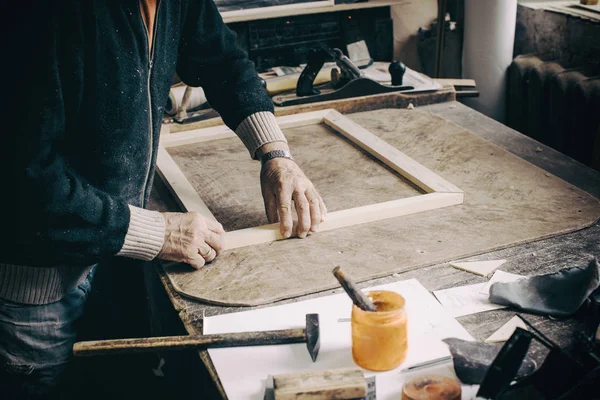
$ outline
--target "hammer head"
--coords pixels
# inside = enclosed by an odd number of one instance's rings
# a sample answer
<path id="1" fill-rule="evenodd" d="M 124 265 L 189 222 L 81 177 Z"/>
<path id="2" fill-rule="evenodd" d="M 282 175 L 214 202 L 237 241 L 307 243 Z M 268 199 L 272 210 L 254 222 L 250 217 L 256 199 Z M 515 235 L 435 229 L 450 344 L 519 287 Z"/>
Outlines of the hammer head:
<path id="1" fill-rule="evenodd" d="M 314 363 L 316 361 L 320 348 L 320 337 L 319 318 L 318 314 L 306 314 L 306 343 L 308 351 Z"/>

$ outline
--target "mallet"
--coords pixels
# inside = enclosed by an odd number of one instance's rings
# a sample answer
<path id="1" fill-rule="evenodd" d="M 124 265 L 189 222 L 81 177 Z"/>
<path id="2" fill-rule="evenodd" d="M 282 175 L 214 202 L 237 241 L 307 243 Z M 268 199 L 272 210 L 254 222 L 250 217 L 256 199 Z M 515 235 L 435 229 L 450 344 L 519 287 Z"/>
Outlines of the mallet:
<path id="1" fill-rule="evenodd" d="M 306 328 L 253 332 L 247 332 L 216 334 L 180 336 L 105 340 L 78 342 L 73 345 L 73 355 L 78 356 L 108 355 L 143 352 L 152 352 L 160 350 L 168 350 L 197 349 L 232 347 L 270 345 L 298 343 L 306 343 L 309 354 L 315 362 L 320 348 L 319 314 L 306 314 Z"/>

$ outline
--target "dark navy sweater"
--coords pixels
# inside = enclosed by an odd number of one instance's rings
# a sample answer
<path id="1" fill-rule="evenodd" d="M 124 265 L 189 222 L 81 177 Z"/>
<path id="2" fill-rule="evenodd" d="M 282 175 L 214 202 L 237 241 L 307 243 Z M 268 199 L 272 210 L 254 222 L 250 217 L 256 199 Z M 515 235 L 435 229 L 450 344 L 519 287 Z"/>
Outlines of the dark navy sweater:
<path id="1" fill-rule="evenodd" d="M 272 111 L 272 105 L 245 53 L 237 44 L 235 35 L 226 27 L 211 0 L 163 0 L 159 2 L 155 21 L 153 47 L 150 53 L 146 30 L 137 0 L 37 1 L 30 9 L 4 14 L 11 21 L 4 37 L 10 39 L 4 51 L 10 55 L 9 72 L 5 78 L 12 101 L 3 111 L 4 132 L 0 152 L 5 188 L 2 198 L 4 213 L 0 257 L 0 263 L 34 266 L 91 265 L 120 251 L 128 228 L 130 205 L 143 207 L 148 198 L 153 176 L 161 119 L 172 79 L 176 71 L 186 84 L 203 87 L 211 104 L 221 115 L 227 125 L 234 129 L 247 117 L 260 111 Z"/>

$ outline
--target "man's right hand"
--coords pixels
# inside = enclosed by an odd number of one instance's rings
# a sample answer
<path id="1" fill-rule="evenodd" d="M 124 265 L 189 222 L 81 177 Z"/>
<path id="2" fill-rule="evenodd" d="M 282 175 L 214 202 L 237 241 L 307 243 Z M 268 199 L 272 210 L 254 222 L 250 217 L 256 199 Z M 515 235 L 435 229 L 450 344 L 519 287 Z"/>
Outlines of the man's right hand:
<path id="1" fill-rule="evenodd" d="M 225 232 L 221 224 L 213 220 L 202 217 L 198 212 L 176 213 L 167 213 L 162 213 L 165 223 L 165 238 L 163 246 L 157 257 L 161 259 L 166 260 L 186 263 L 197 269 L 214 260 L 224 248 L 224 238 Z"/>

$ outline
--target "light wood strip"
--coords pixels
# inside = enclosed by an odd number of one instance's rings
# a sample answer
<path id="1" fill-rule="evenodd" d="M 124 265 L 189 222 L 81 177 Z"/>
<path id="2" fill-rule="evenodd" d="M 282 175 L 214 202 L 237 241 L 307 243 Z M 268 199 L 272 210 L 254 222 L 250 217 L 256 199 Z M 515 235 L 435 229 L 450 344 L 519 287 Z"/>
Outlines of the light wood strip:
<path id="1" fill-rule="evenodd" d="M 345 368 L 339 369 L 290 373 L 277 375 L 273 377 L 273 382 L 275 398 L 279 400 L 291 400 L 304 399 L 317 400 L 337 398 L 342 399 L 357 399 L 366 397 L 367 393 L 367 386 L 363 372 L 357 368 Z"/>
<path id="2" fill-rule="evenodd" d="M 323 122 L 363 149 L 370 153 L 391 168 L 428 193 L 438 192 L 447 193 L 463 193 L 460 189 L 424 166 L 373 134 L 358 124 L 352 121 L 335 110 L 331 110 L 324 119 Z"/>
<path id="3" fill-rule="evenodd" d="M 193 211 L 197 212 L 206 218 L 211 219 L 216 221 L 216 219 L 199 195 L 164 147 L 159 146 L 157 158 L 157 171 L 164 182 L 175 199 L 182 208 L 187 211 Z"/>
<path id="4" fill-rule="evenodd" d="M 473 79 L 456 79 L 440 78 L 436 78 L 433 80 L 445 86 L 452 85 L 452 86 L 467 87 L 476 87 L 476 81 Z"/>
<path id="5" fill-rule="evenodd" d="M 463 193 L 433 193 L 380 203 L 327 213 L 327 219 L 319 225 L 320 232 L 397 217 L 460 204 L 463 202 Z M 249 228 L 226 233 L 226 249 L 232 249 L 280 240 L 284 239 L 280 232 L 279 223 L 275 223 L 257 227 Z M 297 225 L 295 221 L 292 236 L 296 236 Z"/>
<path id="6" fill-rule="evenodd" d="M 161 137 L 161 145 L 165 148 L 180 146 L 195 143 L 199 143 L 214 140 L 236 137 L 235 133 L 225 125 L 220 125 L 214 127 L 204 128 L 170 134 Z M 324 118 L 332 109 L 325 109 L 306 113 L 283 116 L 276 118 L 281 129 L 286 129 L 310 125 L 318 124 L 322 122 Z"/>

